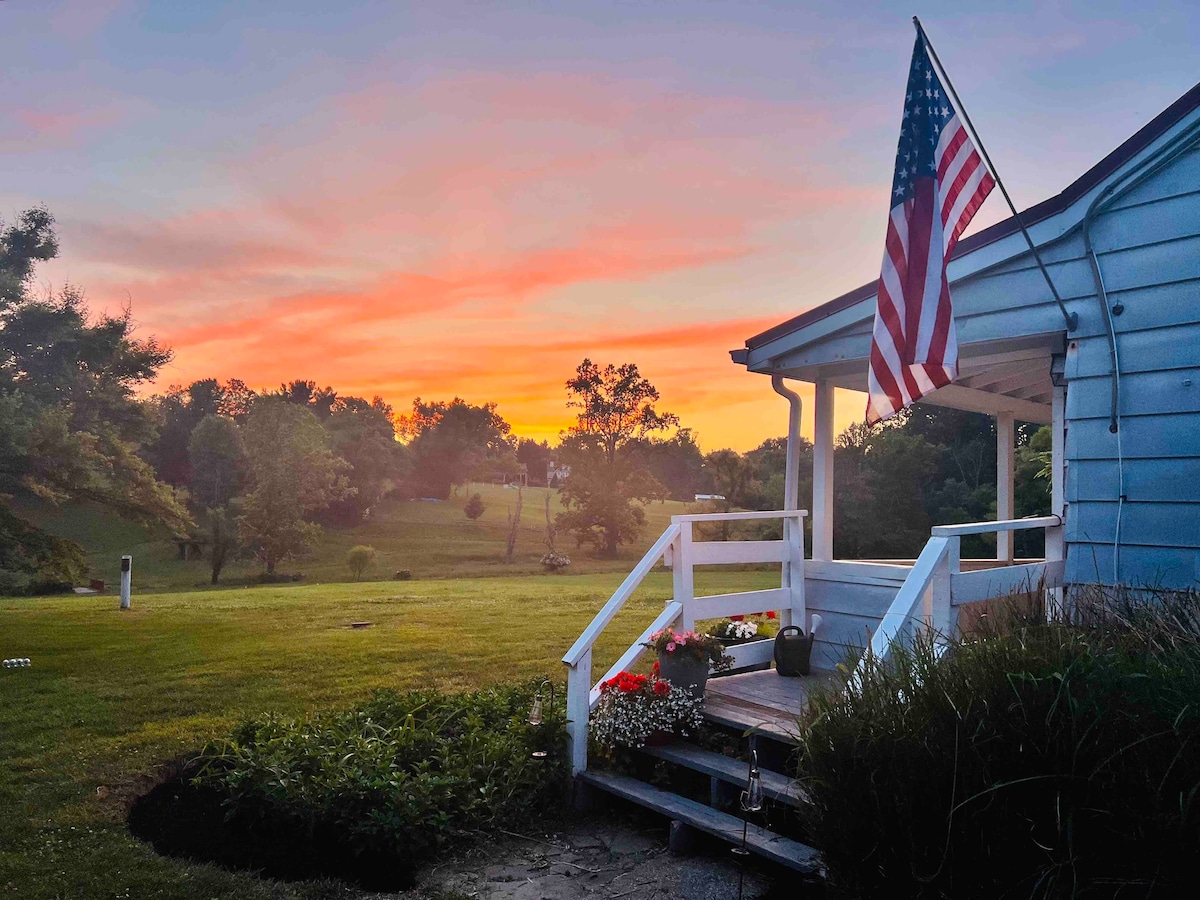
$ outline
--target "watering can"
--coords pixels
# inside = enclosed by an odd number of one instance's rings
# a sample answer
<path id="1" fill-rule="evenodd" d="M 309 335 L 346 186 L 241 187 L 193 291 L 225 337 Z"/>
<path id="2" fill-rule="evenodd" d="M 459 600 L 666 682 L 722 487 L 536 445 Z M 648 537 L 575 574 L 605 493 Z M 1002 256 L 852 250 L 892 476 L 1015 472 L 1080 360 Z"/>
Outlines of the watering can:
<path id="1" fill-rule="evenodd" d="M 775 639 L 774 648 L 774 657 L 777 673 L 782 676 L 793 677 L 810 675 L 811 652 L 815 636 L 815 632 L 820 623 L 820 616 L 814 616 L 811 631 L 806 635 L 801 627 L 792 625 L 781 628 Z"/>

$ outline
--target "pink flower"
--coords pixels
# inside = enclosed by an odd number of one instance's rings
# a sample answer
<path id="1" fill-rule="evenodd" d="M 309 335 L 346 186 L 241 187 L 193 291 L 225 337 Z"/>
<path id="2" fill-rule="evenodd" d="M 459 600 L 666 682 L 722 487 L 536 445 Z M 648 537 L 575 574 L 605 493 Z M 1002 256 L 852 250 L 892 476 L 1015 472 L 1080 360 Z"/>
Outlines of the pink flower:
<path id="1" fill-rule="evenodd" d="M 685 646 L 687 642 L 685 635 L 677 635 L 676 638 L 676 643 L 680 646 Z"/>
<path id="2" fill-rule="evenodd" d="M 666 646 L 667 652 L 674 652 L 677 646 L 675 642 L 669 642 Z"/>

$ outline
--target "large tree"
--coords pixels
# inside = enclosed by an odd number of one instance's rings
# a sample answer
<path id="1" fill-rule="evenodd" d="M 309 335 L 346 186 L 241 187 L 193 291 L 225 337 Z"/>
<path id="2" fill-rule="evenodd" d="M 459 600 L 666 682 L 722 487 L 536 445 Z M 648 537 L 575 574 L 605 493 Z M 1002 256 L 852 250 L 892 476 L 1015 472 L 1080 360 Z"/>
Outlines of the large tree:
<path id="1" fill-rule="evenodd" d="M 585 358 L 567 384 L 568 406 L 577 410 L 575 424 L 570 427 L 562 447 L 572 471 L 562 488 L 563 503 L 569 508 L 559 518 L 560 526 L 574 533 L 578 544 L 591 543 L 602 557 L 614 558 L 620 545 L 634 539 L 639 534 L 645 518 L 641 503 L 666 497 L 666 490 L 649 472 L 642 457 L 631 451 L 639 439 L 679 424 L 675 415 L 655 409 L 660 394 L 650 381 L 642 377 L 635 363 L 600 366 Z"/>
<path id="2" fill-rule="evenodd" d="M 254 550 L 269 574 L 274 574 L 278 562 L 303 554 L 316 542 L 321 532 L 320 526 L 310 521 L 310 516 L 349 494 L 352 490 L 345 475 L 347 464 L 330 450 L 328 435 L 314 414 L 303 406 L 274 397 L 257 400 L 241 429 L 254 489 L 242 500 L 242 514 L 238 522 L 243 543 Z"/>
<path id="3" fill-rule="evenodd" d="M 81 291 L 69 285 L 56 294 L 34 294 L 31 285 L 37 262 L 57 255 L 52 216 L 42 207 L 24 212 L 13 225 L 0 226 L 0 506 L 5 511 L 0 524 L 0 553 L 11 580 L 51 570 L 56 580 L 70 581 L 80 576 L 79 557 L 66 542 L 51 538 L 19 515 L 20 502 L 88 502 L 104 506 L 125 517 L 182 531 L 188 524 L 188 515 L 171 490 L 160 482 L 138 451 L 156 436 L 151 414 L 135 396 L 135 387 L 153 378 L 170 357 L 170 351 L 152 339 L 136 339 L 130 314 L 90 316 Z"/>

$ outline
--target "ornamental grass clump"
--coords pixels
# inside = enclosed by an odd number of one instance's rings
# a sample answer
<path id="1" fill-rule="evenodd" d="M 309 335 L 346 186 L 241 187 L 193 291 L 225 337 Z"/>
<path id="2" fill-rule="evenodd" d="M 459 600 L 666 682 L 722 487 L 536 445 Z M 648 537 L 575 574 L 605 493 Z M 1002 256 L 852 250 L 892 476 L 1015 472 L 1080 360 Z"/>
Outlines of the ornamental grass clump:
<path id="1" fill-rule="evenodd" d="M 287 877 L 339 876 L 377 887 L 402 886 L 416 862 L 490 828 L 528 826 L 561 806 L 568 780 L 565 746 L 565 710 L 561 694 L 553 709 L 546 703 L 543 724 L 534 728 L 527 721 L 539 681 L 456 695 L 427 690 L 404 693 L 383 691 L 348 711 L 299 719 L 267 715 L 237 727 L 229 738 L 211 743 L 184 768 L 184 785 L 220 802 L 228 835 L 236 863 Z M 205 858 L 204 848 L 182 848 L 183 855 Z M 230 863 L 227 857 L 214 853 L 215 861 Z M 531 756 L 545 750 L 545 759 Z"/>
<path id="2" fill-rule="evenodd" d="M 682 688 L 674 686 L 654 674 L 646 675 L 622 672 L 600 685 L 600 698 L 590 720 L 591 737 L 601 746 L 611 750 L 618 747 L 641 748 L 654 737 L 676 735 L 687 737 L 703 724 L 703 703 Z"/>
<path id="3" fill-rule="evenodd" d="M 951 643 L 945 654 L 924 638 L 908 649 L 897 647 L 888 662 L 870 659 L 849 688 L 815 695 L 801 737 L 798 770 L 805 799 L 799 810 L 807 831 L 820 845 L 833 882 L 847 897 L 936 898 L 1182 897 L 1194 892 L 1195 866 L 1200 850 L 1200 595 L 1186 595 L 1095 611 L 1065 623 L 1012 616 L 1002 630 Z"/>

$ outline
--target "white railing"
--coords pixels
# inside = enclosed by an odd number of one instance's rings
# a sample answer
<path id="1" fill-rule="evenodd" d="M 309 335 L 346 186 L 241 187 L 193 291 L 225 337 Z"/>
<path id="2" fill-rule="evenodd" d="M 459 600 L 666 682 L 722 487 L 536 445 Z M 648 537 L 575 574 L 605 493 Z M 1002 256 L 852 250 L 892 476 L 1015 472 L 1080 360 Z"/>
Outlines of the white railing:
<path id="1" fill-rule="evenodd" d="M 915 627 L 928 628 L 941 642 L 954 632 L 954 608 L 964 604 L 1007 596 L 1019 591 L 1043 588 L 1052 591 L 1061 588 L 1064 570 L 1061 517 L 1052 515 L 1019 519 L 937 526 L 931 528 L 931 538 L 916 561 L 871 640 L 868 653 L 877 659 L 886 659 L 892 647 Z M 1015 531 L 1036 528 L 1046 529 L 1046 558 L 1039 562 L 966 572 L 961 570 L 960 547 L 961 536 Z"/>
<path id="2" fill-rule="evenodd" d="M 567 672 L 567 715 L 573 773 L 586 770 L 588 719 L 599 698 L 599 684 L 635 664 L 645 651 L 641 645 L 656 631 L 678 624 L 681 630 L 694 630 L 696 620 L 771 610 L 779 611 L 782 625 L 804 621 L 804 569 L 802 520 L 807 510 L 700 514 L 672 516 L 672 522 L 625 579 L 564 656 Z M 591 675 L 593 647 L 599 637 L 660 559 L 673 570 L 673 599 L 594 686 Z M 694 566 L 745 563 L 774 563 L 782 566 L 781 588 L 695 597 Z M 784 538 L 776 541 L 694 541 L 693 526 L 697 522 L 735 522 L 782 518 L 784 525 Z M 737 666 L 768 660 L 770 647 L 748 644 L 729 648 Z"/>

